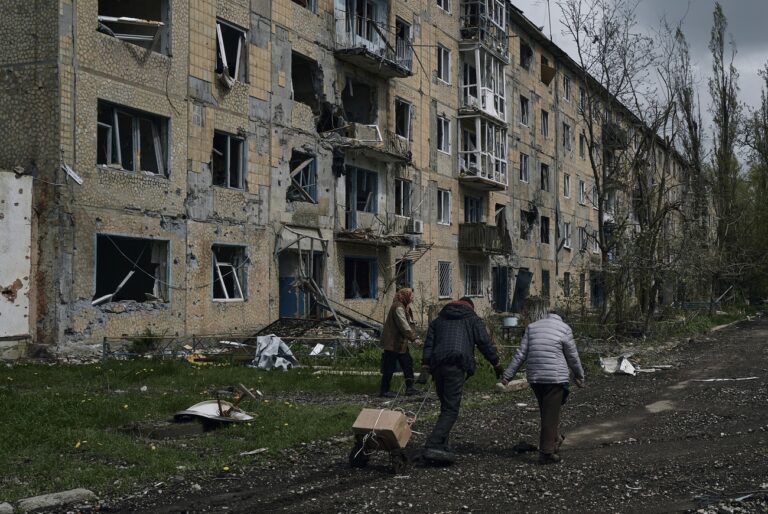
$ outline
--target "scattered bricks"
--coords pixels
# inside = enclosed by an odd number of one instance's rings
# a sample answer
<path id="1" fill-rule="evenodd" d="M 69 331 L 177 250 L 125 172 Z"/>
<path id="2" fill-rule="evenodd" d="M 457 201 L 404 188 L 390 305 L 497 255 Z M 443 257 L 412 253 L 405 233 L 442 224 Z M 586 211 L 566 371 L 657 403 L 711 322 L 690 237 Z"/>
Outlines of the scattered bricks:
<path id="1" fill-rule="evenodd" d="M 95 500 L 96 497 L 94 493 L 86 489 L 80 488 L 71 490 L 32 497 L 24 499 L 19 502 L 19 509 L 23 512 L 27 512 L 38 509 L 58 507 L 64 505 Z"/>

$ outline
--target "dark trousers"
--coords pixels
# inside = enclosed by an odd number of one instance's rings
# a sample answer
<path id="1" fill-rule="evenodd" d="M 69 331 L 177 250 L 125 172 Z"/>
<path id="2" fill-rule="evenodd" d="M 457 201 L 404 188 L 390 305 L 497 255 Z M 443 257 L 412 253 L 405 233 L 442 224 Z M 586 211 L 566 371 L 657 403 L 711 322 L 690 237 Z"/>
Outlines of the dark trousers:
<path id="1" fill-rule="evenodd" d="M 559 434 L 560 412 L 564 397 L 565 389 L 562 384 L 537 384 L 535 383 L 531 385 L 537 399 L 539 407 L 541 424 L 539 450 L 545 454 L 549 454 L 556 453 L 559 440 Z"/>
<path id="2" fill-rule="evenodd" d="M 432 370 L 432 375 L 436 390 L 441 406 L 439 417 L 425 445 L 428 448 L 434 448 L 444 450 L 448 450 L 448 438 L 451 430 L 457 419 L 461 401 L 466 374 L 461 368 L 451 365 L 442 365 Z"/>
<path id="3" fill-rule="evenodd" d="M 404 375 L 406 387 L 412 389 L 414 382 L 414 375 L 412 358 L 409 352 L 401 353 L 386 350 L 382 352 L 381 369 L 382 376 L 380 390 L 381 393 L 389 391 L 392 378 L 398 363 L 399 363 Z"/>

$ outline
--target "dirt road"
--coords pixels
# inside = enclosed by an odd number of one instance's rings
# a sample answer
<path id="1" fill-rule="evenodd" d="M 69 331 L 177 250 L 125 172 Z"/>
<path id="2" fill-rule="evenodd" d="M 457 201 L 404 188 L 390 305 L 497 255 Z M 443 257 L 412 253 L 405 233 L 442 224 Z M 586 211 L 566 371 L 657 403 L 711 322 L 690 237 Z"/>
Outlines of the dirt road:
<path id="1" fill-rule="evenodd" d="M 538 418 L 533 395 L 526 391 L 525 399 L 463 412 L 452 440 L 461 461 L 450 467 L 438 468 L 415 465 L 405 476 L 392 476 L 386 454 L 376 454 L 366 469 L 351 469 L 346 463 L 351 440 L 317 442 L 287 456 L 289 461 L 255 468 L 240 480 L 214 480 L 202 483 L 202 491 L 191 493 L 188 482 L 166 491 L 105 506 L 110 512 L 395 512 L 407 510 L 414 512 L 561 512 L 656 512 L 683 511 L 707 506 L 716 513 L 718 502 L 739 512 L 768 512 L 765 493 L 758 493 L 741 501 L 732 500 L 768 487 L 768 322 L 765 318 L 741 323 L 658 354 L 656 364 L 674 364 L 674 369 L 634 376 L 590 376 L 588 388 L 574 391 L 564 411 L 563 425 L 567 438 L 561 452 L 564 461 L 559 465 L 539 466 L 533 453 L 516 454 L 511 448 L 520 440 L 537 442 Z M 423 445 L 424 435 L 417 435 L 410 445 Z M 702 380 L 758 377 L 746 380 L 701 381 Z M 432 423 L 425 423 L 417 428 L 428 432 Z"/>

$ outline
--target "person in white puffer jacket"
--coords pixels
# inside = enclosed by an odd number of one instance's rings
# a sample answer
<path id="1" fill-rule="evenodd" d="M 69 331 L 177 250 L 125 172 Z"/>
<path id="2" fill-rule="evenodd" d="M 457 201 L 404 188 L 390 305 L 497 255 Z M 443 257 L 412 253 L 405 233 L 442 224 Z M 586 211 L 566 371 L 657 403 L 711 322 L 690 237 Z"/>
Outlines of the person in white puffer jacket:
<path id="1" fill-rule="evenodd" d="M 561 462 L 557 451 L 565 436 L 559 435 L 560 411 L 568 396 L 569 378 L 569 369 L 573 372 L 577 387 L 584 387 L 584 374 L 571 328 L 553 311 L 548 312 L 535 302 L 533 308 L 529 307 L 528 312 L 532 322 L 528 325 L 522 338 L 520 346 L 513 359 L 503 374 L 502 382 L 505 386 L 514 376 L 523 362 L 527 362 L 526 371 L 527 379 L 536 396 L 539 405 L 541 421 L 539 452 L 539 462 L 544 464 Z"/>

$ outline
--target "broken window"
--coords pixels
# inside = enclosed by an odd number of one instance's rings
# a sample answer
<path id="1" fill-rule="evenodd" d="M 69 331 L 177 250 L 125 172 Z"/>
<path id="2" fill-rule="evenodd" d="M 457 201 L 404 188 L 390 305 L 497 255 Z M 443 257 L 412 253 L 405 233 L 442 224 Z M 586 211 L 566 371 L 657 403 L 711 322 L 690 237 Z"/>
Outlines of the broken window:
<path id="1" fill-rule="evenodd" d="M 450 225 L 451 221 L 451 192 L 448 190 L 438 189 L 437 194 L 437 224 Z"/>
<path id="2" fill-rule="evenodd" d="M 587 250 L 588 238 L 588 236 L 587 231 L 585 227 L 579 227 L 579 248 L 582 252 L 583 251 Z"/>
<path id="3" fill-rule="evenodd" d="M 541 163 L 540 166 L 541 177 L 540 189 L 543 191 L 550 191 L 550 170 L 548 164 Z"/>
<path id="4" fill-rule="evenodd" d="M 291 69 L 292 91 L 294 101 L 302 103 L 309 106 L 315 113 L 319 112 L 319 104 L 318 100 L 322 92 L 322 73 L 316 61 L 293 51 L 292 56 Z"/>
<path id="5" fill-rule="evenodd" d="M 556 75 L 556 69 L 550 65 L 548 60 L 543 54 L 541 57 L 540 74 L 540 81 L 548 87 Z"/>
<path id="6" fill-rule="evenodd" d="M 294 150 L 289 164 L 290 170 L 290 183 L 287 190 L 286 197 L 286 201 L 295 201 L 316 203 L 318 198 L 317 191 L 317 174 L 316 157 L 306 153 Z"/>
<path id="7" fill-rule="evenodd" d="M 377 41 L 377 29 L 376 25 L 378 20 L 377 5 L 373 2 L 366 0 L 352 0 L 348 3 L 352 8 L 353 13 L 354 31 L 357 36 L 371 42 Z"/>
<path id="8" fill-rule="evenodd" d="M 527 70 L 529 70 L 534 58 L 533 50 L 530 45 L 529 45 L 521 39 L 520 44 L 520 66 Z"/>
<path id="9" fill-rule="evenodd" d="M 569 174 L 564 174 L 563 179 L 563 193 L 564 197 L 569 198 L 570 198 L 571 182 L 570 178 L 571 178 Z"/>
<path id="10" fill-rule="evenodd" d="M 398 136 L 407 139 L 411 139 L 411 127 L 413 106 L 409 103 L 400 99 L 395 99 L 395 131 Z"/>
<path id="11" fill-rule="evenodd" d="M 476 173 L 478 169 L 478 164 L 477 141 L 476 133 L 463 127 L 461 133 L 462 135 L 461 142 L 460 161 L 461 171 L 464 172 Z"/>
<path id="12" fill-rule="evenodd" d="M 346 121 L 355 123 L 368 124 L 372 124 L 376 122 L 376 100 L 375 89 L 367 84 L 354 80 L 348 79 L 342 94 L 342 100 L 344 111 Z"/>
<path id="13" fill-rule="evenodd" d="M 397 261 L 396 260 L 395 271 L 395 283 L 398 290 L 402 288 L 413 288 L 413 261 L 408 259 L 402 259 Z"/>
<path id="14" fill-rule="evenodd" d="M 378 213 L 378 173 L 360 168 L 349 167 L 347 173 L 346 179 L 347 205 L 347 209 L 365 212 Z"/>
<path id="15" fill-rule="evenodd" d="M 377 277 L 378 267 L 376 258 L 352 257 L 346 257 L 344 262 L 345 286 L 345 299 L 371 299 L 376 298 L 377 290 Z"/>
<path id="16" fill-rule="evenodd" d="M 447 298 L 452 296 L 452 263 L 448 261 L 438 261 L 438 293 L 440 298 Z"/>
<path id="17" fill-rule="evenodd" d="M 98 105 L 97 134 L 97 163 L 101 165 L 116 165 L 127 171 L 142 171 L 149 174 L 165 175 L 167 167 L 167 155 L 168 119 L 162 117 L 123 107 L 99 100 Z"/>
<path id="18" fill-rule="evenodd" d="M 170 53 L 169 23 L 169 0 L 98 0 L 98 27 L 99 31 L 149 50 L 166 54 Z"/>
<path id="19" fill-rule="evenodd" d="M 305 8 L 306 8 L 312 12 L 316 12 L 316 0 L 293 0 L 293 2 Z"/>
<path id="20" fill-rule="evenodd" d="M 211 247 L 213 258 L 213 299 L 220 301 L 241 301 L 245 299 L 245 267 L 248 261 L 244 246 L 215 245 Z"/>
<path id="21" fill-rule="evenodd" d="M 95 292 L 92 304 L 97 305 L 111 301 L 130 300 L 140 302 L 168 302 L 168 241 L 97 234 L 96 251 L 96 277 Z"/>
<path id="22" fill-rule="evenodd" d="M 563 122 L 563 147 L 570 152 L 571 148 L 571 128 L 569 124 Z"/>
<path id="23" fill-rule="evenodd" d="M 217 20 L 216 27 L 216 44 L 217 58 L 215 71 L 221 75 L 224 80 L 225 84 L 231 87 L 234 81 L 238 81 L 245 82 L 246 76 L 247 49 L 246 40 L 246 34 L 245 30 L 225 22 L 221 20 Z"/>
<path id="24" fill-rule="evenodd" d="M 529 122 L 529 99 L 521 95 L 520 98 L 520 124 L 527 126 Z"/>
<path id="25" fill-rule="evenodd" d="M 451 83 L 451 54 L 450 50 L 439 44 L 437 46 L 437 78 L 443 82 L 449 84 Z"/>
<path id="26" fill-rule="evenodd" d="M 480 265 L 470 264 L 465 264 L 465 296 L 478 297 L 483 295 L 483 279 L 482 268 Z"/>
<path id="27" fill-rule="evenodd" d="M 533 227 L 535 223 L 536 215 L 532 211 L 520 210 L 520 239 L 531 241 L 531 235 L 533 231 Z"/>
<path id="28" fill-rule="evenodd" d="M 550 222 L 549 218 L 545 216 L 541 216 L 540 221 L 540 239 L 542 244 L 550 244 Z"/>
<path id="29" fill-rule="evenodd" d="M 239 189 L 243 187 L 244 165 L 244 139 L 224 133 L 216 131 L 214 134 L 211 163 L 212 171 L 212 184 L 217 186 L 235 188 Z"/>
<path id="30" fill-rule="evenodd" d="M 409 217 L 411 216 L 411 182 L 403 179 L 395 179 L 395 214 L 400 216 Z"/>
<path id="31" fill-rule="evenodd" d="M 529 182 L 529 155 L 522 153 L 520 155 L 520 173 L 519 178 L 521 182 Z"/>
<path id="32" fill-rule="evenodd" d="M 548 137 L 549 129 L 549 116 L 547 111 L 542 110 L 541 113 L 541 133 L 544 138 Z"/>
<path id="33" fill-rule="evenodd" d="M 450 141 L 451 133 L 450 128 L 451 124 L 449 119 L 443 116 L 437 116 L 437 150 L 446 153 L 450 153 L 451 150 L 450 145 Z"/>
<path id="34" fill-rule="evenodd" d="M 567 249 L 571 249 L 571 225 L 568 221 L 563 224 L 563 247 Z"/>
<path id="35" fill-rule="evenodd" d="M 413 50 L 411 39 L 411 27 L 412 26 L 397 16 L 395 27 L 395 43 L 396 59 L 397 63 L 403 66 L 408 70 L 412 70 Z"/>
<path id="36" fill-rule="evenodd" d="M 451 12 L 450 4 L 450 0 L 436 0 L 436 3 L 438 7 L 449 13 Z"/>
<path id="37" fill-rule="evenodd" d="M 474 196 L 465 195 L 465 202 L 464 223 L 480 223 L 482 220 L 482 198 Z"/>

